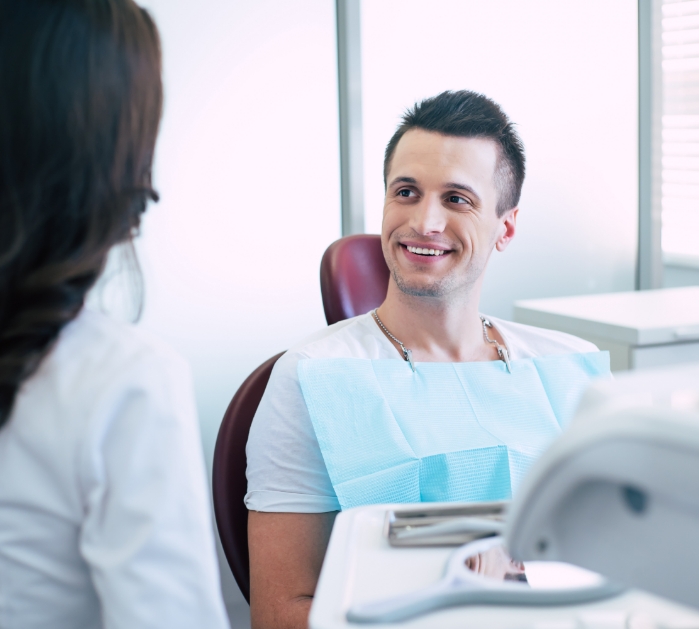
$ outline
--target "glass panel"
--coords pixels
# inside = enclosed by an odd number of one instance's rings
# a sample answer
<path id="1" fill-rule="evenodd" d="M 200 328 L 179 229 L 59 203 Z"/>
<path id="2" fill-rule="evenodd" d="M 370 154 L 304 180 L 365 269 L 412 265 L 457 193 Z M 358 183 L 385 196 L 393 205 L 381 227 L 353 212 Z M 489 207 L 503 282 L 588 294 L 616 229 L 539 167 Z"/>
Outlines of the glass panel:
<path id="1" fill-rule="evenodd" d="M 663 0 L 662 11 L 662 77 L 663 89 L 662 118 L 662 248 L 664 253 L 677 256 L 699 257 L 699 244 L 696 236 L 699 231 L 699 3 L 695 0 Z"/>

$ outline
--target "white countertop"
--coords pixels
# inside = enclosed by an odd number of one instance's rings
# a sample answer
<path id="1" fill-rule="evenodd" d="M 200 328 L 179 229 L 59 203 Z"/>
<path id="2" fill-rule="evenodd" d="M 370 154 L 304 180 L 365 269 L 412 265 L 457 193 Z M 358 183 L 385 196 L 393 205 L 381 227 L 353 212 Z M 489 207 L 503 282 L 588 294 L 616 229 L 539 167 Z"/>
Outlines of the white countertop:
<path id="1" fill-rule="evenodd" d="M 589 295 L 544 299 L 522 300 L 514 303 L 515 320 L 522 323 L 567 331 L 572 334 L 591 336 L 634 345 L 647 345 L 673 343 L 699 340 L 699 285 L 679 288 Z"/>
<path id="2" fill-rule="evenodd" d="M 394 548 L 389 545 L 384 532 L 386 510 L 407 505 L 375 505 L 342 512 L 336 519 L 310 616 L 310 629 L 335 629 L 368 626 L 349 624 L 345 613 L 355 603 L 373 601 L 418 590 L 439 580 L 442 575 L 446 561 L 454 548 Z M 607 629 L 699 629 L 699 613 L 650 595 L 636 591 L 630 591 L 620 596 L 593 604 L 559 607 L 472 606 L 447 609 L 415 618 L 409 621 L 385 626 L 393 629 L 402 628 L 421 629 L 429 627 L 444 629 L 458 628 L 497 629 Z"/>

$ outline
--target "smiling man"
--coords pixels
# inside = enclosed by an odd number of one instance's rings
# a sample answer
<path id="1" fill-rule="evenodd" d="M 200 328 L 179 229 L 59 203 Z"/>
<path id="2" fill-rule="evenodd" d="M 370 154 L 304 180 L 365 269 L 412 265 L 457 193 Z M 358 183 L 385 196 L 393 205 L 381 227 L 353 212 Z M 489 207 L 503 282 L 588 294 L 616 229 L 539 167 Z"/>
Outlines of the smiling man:
<path id="1" fill-rule="evenodd" d="M 558 433 L 588 378 L 609 370 L 594 345 L 571 336 L 486 317 L 479 312 L 480 290 L 492 251 L 503 252 L 514 237 L 525 164 L 523 145 L 509 120 L 497 104 L 478 93 L 446 92 L 413 106 L 386 148 L 384 172 L 386 187 L 381 247 L 391 273 L 386 300 L 376 311 L 330 326 L 286 353 L 276 365 L 252 425 L 247 450 L 252 622 L 255 628 L 306 627 L 309 610 L 335 514 L 342 509 L 368 503 L 507 499 L 532 461 Z"/>

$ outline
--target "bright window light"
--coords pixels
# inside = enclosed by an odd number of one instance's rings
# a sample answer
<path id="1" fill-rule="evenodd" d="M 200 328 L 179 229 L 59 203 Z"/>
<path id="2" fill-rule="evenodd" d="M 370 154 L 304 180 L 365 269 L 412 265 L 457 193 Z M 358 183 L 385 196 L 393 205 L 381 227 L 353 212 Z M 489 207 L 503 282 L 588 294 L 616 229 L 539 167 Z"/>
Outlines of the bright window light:
<path id="1" fill-rule="evenodd" d="M 662 71 L 663 93 L 661 165 L 662 187 L 662 246 L 665 262 L 699 266 L 699 0 L 663 0 L 662 11 Z"/>

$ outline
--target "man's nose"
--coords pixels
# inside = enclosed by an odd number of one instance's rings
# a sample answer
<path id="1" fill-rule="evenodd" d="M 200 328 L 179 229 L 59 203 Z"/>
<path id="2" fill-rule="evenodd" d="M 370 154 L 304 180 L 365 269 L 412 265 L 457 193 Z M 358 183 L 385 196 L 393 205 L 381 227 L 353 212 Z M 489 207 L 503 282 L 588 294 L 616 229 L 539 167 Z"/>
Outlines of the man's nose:
<path id="1" fill-rule="evenodd" d="M 446 212 L 441 203 L 440 197 L 432 196 L 425 196 L 419 203 L 413 206 L 413 213 L 411 217 L 410 227 L 418 234 L 425 235 L 440 233 L 444 231 L 446 224 Z"/>

